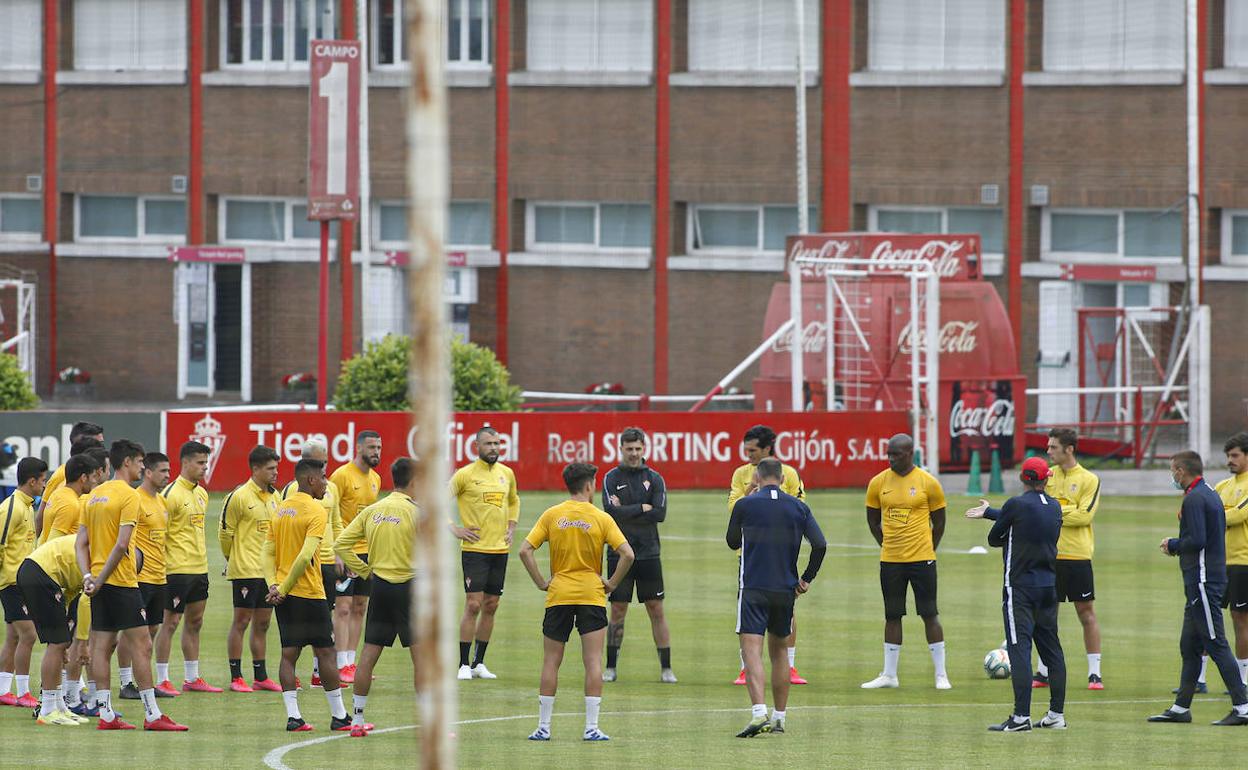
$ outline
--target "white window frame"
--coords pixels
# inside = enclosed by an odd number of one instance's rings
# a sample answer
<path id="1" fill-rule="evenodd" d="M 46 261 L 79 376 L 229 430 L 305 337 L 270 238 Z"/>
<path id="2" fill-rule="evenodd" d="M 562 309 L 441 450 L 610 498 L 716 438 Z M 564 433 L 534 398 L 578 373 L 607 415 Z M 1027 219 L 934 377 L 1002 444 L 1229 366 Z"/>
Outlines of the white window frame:
<path id="1" fill-rule="evenodd" d="M 405 250 L 410 246 L 407 241 L 382 240 L 381 210 L 383 206 L 408 206 L 408 201 L 397 199 L 385 199 L 373 201 L 373 215 L 370 227 L 372 231 L 372 244 L 383 250 Z M 448 251 L 465 252 L 490 252 L 493 248 L 493 237 L 490 244 L 459 244 L 448 242 L 444 243 L 444 249 Z M 447 212 L 448 222 L 447 232 L 449 235 L 449 227 L 450 205 L 457 203 L 484 203 L 490 206 L 492 215 L 493 201 L 477 198 L 448 199 L 448 208 Z M 491 230 L 493 230 L 493 221 L 491 221 Z"/>
<path id="2" fill-rule="evenodd" d="M 1003 250 L 1007 234 L 1004 221 L 1006 214 L 1005 208 L 999 206 L 965 205 L 936 206 L 873 204 L 868 208 L 868 231 L 879 232 L 878 217 L 881 210 L 903 212 L 940 213 L 941 234 L 949 234 L 949 209 L 975 209 L 1000 212 L 1003 219 Z M 982 261 L 981 268 L 984 275 L 1002 275 L 1004 270 L 1004 252 L 991 252 L 983 250 L 980 255 Z"/>
<path id="3" fill-rule="evenodd" d="M 311 244 L 319 244 L 319 237 L 307 238 L 296 238 L 293 234 L 293 208 L 298 205 L 307 205 L 307 198 L 294 198 L 286 197 L 229 195 L 220 197 L 218 211 L 218 244 L 266 246 L 293 246 L 305 248 Z M 229 201 L 242 202 L 283 203 L 283 213 L 284 231 L 282 240 L 238 239 L 227 238 L 227 205 Z M 338 239 L 331 234 L 330 243 L 335 243 Z"/>
<path id="4" fill-rule="evenodd" d="M 710 203 L 706 204 L 688 203 L 686 207 L 686 254 L 692 256 L 748 257 L 783 255 L 784 249 L 765 249 L 765 209 L 771 207 L 792 207 L 796 208 L 796 204 L 776 203 L 755 204 L 751 203 L 732 204 L 720 203 Z M 758 217 L 758 239 L 756 248 L 740 247 L 695 247 L 698 223 L 696 214 L 700 210 L 721 210 L 738 211 L 746 209 L 755 209 Z M 817 216 L 811 216 L 812 227 L 817 221 Z"/>
<path id="5" fill-rule="evenodd" d="M 43 229 L 41 225 L 40 231 L 35 233 L 25 232 L 8 232 L 0 231 L 0 240 L 8 242 L 22 242 L 35 243 L 42 242 L 43 236 Z M 39 195 L 21 194 L 6 194 L 0 194 L 0 201 L 7 200 L 28 200 L 43 201 Z M 3 213 L 1 205 L 0 208 L 0 221 L 2 221 Z"/>
<path id="6" fill-rule="evenodd" d="M 531 253 L 563 253 L 609 255 L 649 255 L 651 248 L 651 244 L 641 247 L 601 247 L 601 205 L 650 205 L 653 227 L 653 207 L 649 201 L 589 201 L 541 200 L 526 202 L 525 211 L 525 251 Z M 572 243 L 549 243 L 536 241 L 535 210 L 539 206 L 578 207 L 594 209 L 594 244 Z"/>
<path id="7" fill-rule="evenodd" d="M 74 195 L 74 241 L 78 243 L 138 243 L 183 244 L 187 241 L 185 233 L 176 236 L 167 234 L 149 235 L 145 234 L 146 214 L 146 203 L 150 201 L 177 201 L 189 206 L 186 196 L 156 195 L 121 195 L 114 193 L 82 193 Z M 81 206 L 83 197 L 115 197 L 134 198 L 136 202 L 136 236 L 86 236 L 81 233 Z"/>
<path id="8" fill-rule="evenodd" d="M 482 0 L 482 59 L 476 60 L 466 58 L 469 47 L 470 34 L 468 23 L 461 23 L 460 36 L 461 59 L 449 59 L 449 45 L 444 50 L 443 58 L 449 70 L 492 70 L 491 27 L 491 0 Z M 373 42 L 370 46 L 370 61 L 373 71 L 406 71 L 410 69 L 410 61 L 401 58 L 402 36 L 405 30 L 403 11 L 405 5 L 404 0 L 394 0 L 396 8 L 393 47 L 396 52 L 396 61 L 392 63 L 379 63 L 378 58 L 378 47 L 375 42 L 379 39 L 380 17 L 379 0 L 370 0 L 370 32 Z M 468 20 L 469 0 L 452 0 L 460 5 L 461 19 Z M 445 31 L 440 39 L 445 47 L 447 39 Z M 443 20 L 449 26 L 449 17 Z"/>
<path id="9" fill-rule="evenodd" d="M 261 61 L 249 61 L 251 27 L 249 23 L 251 6 L 246 0 L 242 3 L 243 18 L 242 31 L 242 62 L 232 63 L 228 61 L 229 13 L 229 0 L 220 0 L 219 29 L 220 52 L 219 56 L 221 70 L 305 70 L 310 65 L 308 61 L 299 61 L 294 58 L 296 29 L 294 0 L 284 0 L 285 7 L 284 16 L 287 21 L 283 34 L 283 49 L 286 54 L 281 61 L 273 61 L 268 54 L 271 44 L 271 35 L 267 32 L 270 26 L 266 24 L 262 50 L 266 53 Z M 316 0 L 308 0 L 306 7 L 309 42 L 309 60 L 311 56 L 310 43 L 315 38 Z M 328 7 L 331 14 L 330 27 L 336 30 L 338 21 L 337 3 L 330 3 Z M 270 14 L 270 4 L 266 1 L 263 6 L 266 17 Z"/>
<path id="10" fill-rule="evenodd" d="M 1125 214 L 1136 212 L 1160 212 L 1164 209 L 1118 208 L 1097 208 L 1045 207 L 1042 213 L 1041 226 L 1041 261 L 1063 263 L 1095 263 L 1120 262 L 1126 264 L 1143 264 L 1162 265 L 1177 264 L 1183 262 L 1183 254 L 1164 257 L 1125 256 Z M 1117 216 L 1117 248 L 1115 253 L 1085 252 L 1054 252 L 1051 247 L 1051 215 L 1056 214 L 1112 214 Z"/>
<path id="11" fill-rule="evenodd" d="M 1248 265 L 1248 254 L 1236 254 L 1232 251 L 1233 245 L 1233 217 L 1238 216 L 1248 218 L 1248 209 L 1223 209 L 1221 219 L 1221 263 L 1227 265 Z"/>

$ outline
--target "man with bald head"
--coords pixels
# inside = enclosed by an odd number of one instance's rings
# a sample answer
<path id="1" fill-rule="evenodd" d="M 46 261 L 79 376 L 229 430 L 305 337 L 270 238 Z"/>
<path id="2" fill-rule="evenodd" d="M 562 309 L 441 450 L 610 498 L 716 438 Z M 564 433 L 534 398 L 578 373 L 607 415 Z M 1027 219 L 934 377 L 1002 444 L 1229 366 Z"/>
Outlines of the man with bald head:
<path id="1" fill-rule="evenodd" d="M 946 673 L 944 639 L 937 608 L 937 574 L 935 550 L 942 538 L 945 526 L 946 502 L 940 483 L 924 470 L 914 465 L 914 441 L 908 434 L 898 434 L 889 439 L 887 450 L 889 468 L 876 475 L 869 484 L 866 499 L 867 522 L 872 535 L 881 546 L 880 579 L 885 611 L 884 646 L 884 667 L 881 675 L 861 685 L 863 689 L 894 688 L 899 686 L 897 668 L 902 641 L 902 618 L 906 613 L 907 585 L 913 589 L 916 610 L 924 622 L 927 641 L 935 669 L 935 688 L 941 690 L 952 689 Z"/>

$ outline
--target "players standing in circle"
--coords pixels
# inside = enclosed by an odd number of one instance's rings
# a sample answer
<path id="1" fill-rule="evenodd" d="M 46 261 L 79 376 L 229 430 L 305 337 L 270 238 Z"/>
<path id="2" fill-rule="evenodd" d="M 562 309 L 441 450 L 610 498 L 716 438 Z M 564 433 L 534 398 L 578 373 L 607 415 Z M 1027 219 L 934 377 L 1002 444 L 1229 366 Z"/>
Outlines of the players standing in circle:
<path id="1" fill-rule="evenodd" d="M 539 724 L 528 740 L 549 741 L 551 736 L 551 726 L 558 675 L 566 644 L 575 625 L 581 637 L 582 657 L 585 670 L 585 741 L 606 741 L 610 738 L 597 727 L 602 689 L 602 655 L 607 623 L 605 594 L 615 590 L 632 565 L 634 554 L 621 530 L 610 516 L 593 506 L 597 468 L 591 464 L 573 463 L 563 469 L 563 478 L 571 499 L 545 510 L 521 544 L 519 556 L 535 585 L 546 594 L 543 628 L 543 661 L 539 693 Z M 618 550 L 619 558 L 615 572 L 606 580 L 601 575 L 601 561 L 604 544 Z M 543 576 L 536 562 L 534 551 L 546 542 L 550 543 L 550 579 Z"/>
<path id="2" fill-rule="evenodd" d="M 185 615 L 185 624 L 182 629 L 181 645 L 184 661 L 184 690 L 207 693 L 221 693 L 222 689 L 208 684 L 199 673 L 200 636 L 209 589 L 207 562 L 205 523 L 208 493 L 200 484 L 205 475 L 211 449 L 200 442 L 188 441 L 180 449 L 180 474 L 162 492 L 169 514 L 166 544 L 168 577 L 166 606 L 162 627 L 156 639 L 157 678 L 160 688 L 175 696 L 179 692 L 168 679 L 168 668 L 173 636 Z"/>
<path id="3" fill-rule="evenodd" d="M 416 649 L 411 646 L 410 600 L 414 575 L 412 564 L 417 508 L 413 498 L 416 489 L 415 460 L 401 456 L 391 466 L 393 490 L 388 496 L 363 510 L 342 533 L 334 545 L 335 551 L 354 572 L 373 580 L 364 636 L 364 644 L 354 685 L 352 737 L 365 737 L 372 726 L 363 720 L 374 668 L 384 648 L 392 646 L 397 635 L 402 646 L 409 649 L 415 674 Z M 360 542 L 367 542 L 369 559 L 366 563 L 353 553 L 354 546 Z"/>
<path id="4" fill-rule="evenodd" d="M 98 684 L 95 702 L 87 705 L 99 708 L 98 730 L 134 730 L 112 710 L 109 683 L 111 658 L 118 645 L 119 633 L 123 635 L 133 660 L 135 675 L 145 713 L 144 729 L 155 731 L 187 731 L 186 727 L 178 724 L 162 713 L 156 702 L 151 667 L 152 644 L 137 577 L 141 565 L 136 565 L 132 538 L 141 508 L 139 493 L 131 486 L 142 477 L 144 452 L 140 445 L 121 438 L 110 446 L 110 460 L 115 478 L 94 489 L 84 508 L 76 542 L 77 561 L 83 572 L 84 593 L 93 597 L 90 638 L 92 679 Z"/>
<path id="5" fill-rule="evenodd" d="M 337 490 L 342 527 L 349 525 L 359 511 L 376 501 L 380 488 L 381 478 L 374 469 L 380 464 L 382 447 L 380 435 L 376 431 L 364 430 L 357 435 L 353 460 L 335 470 L 328 480 Z M 336 662 L 341 682 L 349 684 L 354 681 L 356 654 L 367 608 L 371 584 L 367 578 L 348 575 L 347 579 L 339 583 L 334 615 L 335 638 L 337 649 Z M 359 543 L 356 547 L 356 554 L 367 559 L 367 544 Z"/>
<path id="6" fill-rule="evenodd" d="M 805 503 L 781 491 L 784 467 L 776 458 L 765 458 L 758 463 L 752 486 L 759 488 L 735 503 L 726 534 L 726 542 L 730 548 L 741 551 L 741 561 L 736 628 L 747 673 L 747 686 L 752 706 L 752 719 L 736 737 L 747 738 L 766 732 L 784 733 L 790 679 L 786 670 L 786 648 L 796 596 L 805 593 L 816 576 L 826 553 L 826 541 L 812 513 Z M 771 719 L 767 717 L 762 649 L 764 634 L 768 640 L 774 708 Z M 803 537 L 811 544 L 811 552 L 806 569 L 798 578 L 797 561 Z"/>
<path id="7" fill-rule="evenodd" d="M 312 727 L 303 720 L 299 707 L 295 667 L 303 647 L 310 646 L 320 661 L 324 691 L 331 710 L 331 731 L 349 731 L 351 723 L 344 706 L 335 662 L 332 617 L 326 602 L 319 561 L 320 541 L 325 536 L 327 520 L 324 509 L 318 502 L 328 485 L 323 464 L 313 460 L 300 460 L 294 469 L 298 489 L 280 504 L 270 525 L 264 549 L 264 570 L 268 586 L 267 601 L 275 606 L 282 649 L 279 677 L 288 718 L 285 730 L 292 732 L 312 731 Z"/>
<path id="8" fill-rule="evenodd" d="M 17 583 L 17 573 L 22 563 L 35 548 L 34 500 L 44 491 L 47 475 L 47 463 L 36 457 L 21 458 L 17 465 L 18 486 L 14 493 L 0 503 L 0 601 L 6 626 L 4 643 L 0 651 L 0 704 L 33 708 L 38 705 L 29 688 L 29 668 L 36 636 L 36 629 Z M 17 685 L 16 695 L 9 693 L 14 680 Z"/>
<path id="9" fill-rule="evenodd" d="M 871 479 L 866 496 L 867 522 L 872 535 L 881 546 L 880 580 L 885 612 L 883 672 L 860 686 L 865 689 L 898 687 L 897 669 L 903 637 L 902 618 L 906 613 L 907 586 L 912 587 L 917 612 L 924 621 L 926 637 L 935 670 L 935 688 L 941 690 L 952 689 L 946 673 L 944 636 L 938 613 L 936 550 L 944 533 L 946 518 L 946 500 L 940 483 L 926 471 L 914 465 L 914 441 L 908 434 L 898 434 L 889 439 L 887 450 L 889 467 Z"/>
<path id="10" fill-rule="evenodd" d="M 774 456 L 776 437 L 774 430 L 764 425 L 755 425 L 745 432 L 743 439 L 743 448 L 748 462 L 738 467 L 732 476 L 728 501 L 728 510 L 730 517 L 737 500 L 758 490 L 755 478 L 755 468 L 762 459 Z M 796 470 L 785 463 L 782 467 L 783 479 L 779 489 L 787 494 L 801 500 L 805 499 L 804 488 Z M 795 666 L 796 644 L 796 621 L 794 616 L 792 633 L 787 643 L 787 653 L 790 670 L 790 684 L 806 685 L 808 681 L 801 677 Z M 733 685 L 746 685 L 745 661 L 742 657 L 740 672 Z"/>
<path id="11" fill-rule="evenodd" d="M 70 712 L 61 688 L 53 687 L 60 677 L 67 649 L 72 639 L 68 607 L 77 597 L 83 586 L 83 576 L 77 561 L 75 536 L 60 536 L 40 546 L 25 559 L 18 571 L 18 583 L 36 629 L 40 643 L 47 644 L 41 665 L 41 697 L 38 724 L 70 726 L 87 723 L 88 719 Z M 71 479 L 73 466 L 67 463 L 71 467 L 67 473 Z M 75 692 L 78 684 L 74 681 Z"/>
<path id="12" fill-rule="evenodd" d="M 662 476 L 644 462 L 646 435 L 639 428 L 627 428 L 619 435 L 620 464 L 605 475 L 603 485 L 603 509 L 615 520 L 634 551 L 635 563 L 610 598 L 610 618 L 607 635 L 607 660 L 603 675 L 604 681 L 611 682 L 617 679 L 616 667 L 623 637 L 625 617 L 636 586 L 637 600 L 643 603 L 649 616 L 660 664 L 661 682 L 673 683 L 677 681 L 671 667 L 670 634 L 663 610 L 664 586 L 660 556 L 660 539 L 657 525 L 666 519 L 666 488 Z M 613 575 L 619 558 L 617 552 L 608 549 L 606 574 Z"/>
<path id="13" fill-rule="evenodd" d="M 226 575 L 232 585 L 233 619 L 227 638 L 227 655 L 231 676 L 230 691 L 248 693 L 256 690 L 281 691 L 280 686 L 268 677 L 266 662 L 266 635 L 271 621 L 272 609 L 264 600 L 267 593 L 263 565 L 264 545 L 271 519 L 277 507 L 277 491 L 274 485 L 277 479 L 279 456 L 272 448 L 256 445 L 247 456 L 251 478 L 228 495 L 223 507 L 218 535 L 223 555 L 227 562 Z M 253 665 L 253 683 L 249 687 L 242 675 L 241 666 L 243 636 L 250 624 L 250 649 Z"/>
<path id="14" fill-rule="evenodd" d="M 504 587 L 509 552 L 519 518 L 520 504 L 515 477 L 511 469 L 499 462 L 502 438 L 494 428 L 486 426 L 478 430 L 476 436 L 477 460 L 457 470 L 450 481 L 450 493 L 457 501 L 459 524 L 451 523 L 451 531 L 461 542 L 461 563 L 466 596 L 465 609 L 460 624 L 460 664 L 457 676 L 458 680 L 498 678 L 484 665 L 485 655 L 492 632 L 495 616 Z M 468 656 L 475 638 L 475 654 L 470 665 Z"/>
<path id="15" fill-rule="evenodd" d="M 1092 561 L 1094 546 L 1092 521 L 1100 502 L 1100 479 L 1077 462 L 1076 454 L 1077 433 L 1065 427 L 1050 430 L 1047 448 L 1052 474 L 1044 491 L 1061 505 L 1063 516 L 1057 555 L 1056 589 L 1059 602 L 1072 601 L 1082 627 L 1088 666 L 1088 690 L 1102 690 L 1101 666 L 1101 638 L 1099 624 L 1093 608 L 1095 594 Z M 1041 659 L 1033 681 L 1035 687 L 1047 686 L 1048 669 Z"/>
<path id="16" fill-rule="evenodd" d="M 137 577 L 139 590 L 149 634 L 153 640 L 161 627 L 166 599 L 166 574 L 165 541 L 167 530 L 168 512 L 160 492 L 167 485 L 170 474 L 169 458 L 163 453 L 151 452 L 143 456 L 142 482 L 138 488 L 139 510 L 132 542 L 141 566 Z M 123 651 L 119 646 L 118 655 L 119 666 L 126 664 L 119 672 L 122 683 L 120 698 L 139 700 L 140 694 L 133 672 L 132 652 L 126 647 L 123 661 Z M 175 697 L 156 688 L 156 697 Z"/>

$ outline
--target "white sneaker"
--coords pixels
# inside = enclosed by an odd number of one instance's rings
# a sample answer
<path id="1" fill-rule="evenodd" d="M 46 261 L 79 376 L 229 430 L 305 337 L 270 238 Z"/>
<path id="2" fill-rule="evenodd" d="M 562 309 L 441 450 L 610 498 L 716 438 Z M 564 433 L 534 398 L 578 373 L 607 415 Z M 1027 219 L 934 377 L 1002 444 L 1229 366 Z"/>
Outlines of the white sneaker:
<path id="1" fill-rule="evenodd" d="M 881 674 L 870 681 L 863 683 L 860 687 L 864 689 L 897 688 L 899 685 L 898 677 Z"/>
<path id="2" fill-rule="evenodd" d="M 671 668 L 666 668 L 661 670 L 661 682 L 666 683 L 677 683 L 677 678 Z"/>
<path id="3" fill-rule="evenodd" d="M 484 663 L 478 663 L 475 667 L 471 669 L 471 678 L 475 678 L 491 680 L 499 678 L 487 669 Z"/>
<path id="4" fill-rule="evenodd" d="M 602 675 L 602 682 L 615 682 L 617 678 L 616 668 L 604 668 Z"/>
<path id="5" fill-rule="evenodd" d="M 1034 727 L 1045 729 L 1066 729 L 1067 725 L 1063 715 L 1046 714 L 1046 716 L 1039 721 L 1034 723 Z"/>
<path id="6" fill-rule="evenodd" d="M 947 676 L 937 676 L 935 679 L 935 688 L 938 690 L 949 690 L 953 688 Z"/>
<path id="7" fill-rule="evenodd" d="M 458 680 L 471 680 L 473 677 L 473 669 L 467 665 L 461 665 L 458 670 L 457 677 Z"/>

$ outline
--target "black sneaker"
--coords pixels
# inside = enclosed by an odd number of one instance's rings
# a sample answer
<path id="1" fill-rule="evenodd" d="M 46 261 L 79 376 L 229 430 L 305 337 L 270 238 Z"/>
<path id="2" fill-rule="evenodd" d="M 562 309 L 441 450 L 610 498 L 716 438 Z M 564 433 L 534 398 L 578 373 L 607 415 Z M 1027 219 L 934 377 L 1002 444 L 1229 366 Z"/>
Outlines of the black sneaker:
<path id="1" fill-rule="evenodd" d="M 297 718 L 289 717 L 286 726 L 286 731 L 291 732 L 308 732 L 314 729 L 311 725 L 307 723 L 301 718 Z"/>
<path id="2" fill-rule="evenodd" d="M 1005 732 L 1011 732 L 1032 731 L 1032 724 L 1029 718 L 1020 722 L 1019 723 L 1012 715 L 1000 724 L 989 725 L 988 731 Z"/>
<path id="3" fill-rule="evenodd" d="M 1149 716 L 1147 722 L 1170 723 L 1192 723 L 1192 718 L 1190 710 L 1182 713 L 1176 712 L 1169 709 L 1157 715 Z"/>
<path id="4" fill-rule="evenodd" d="M 1205 694 L 1208 692 L 1207 683 L 1205 682 L 1198 682 L 1195 689 L 1195 694 Z M 1176 687 L 1172 690 L 1172 694 L 1178 694 L 1181 689 Z"/>
<path id="5" fill-rule="evenodd" d="M 343 718 L 331 717 L 331 731 L 350 731 L 352 721 L 350 716 L 348 716 Z"/>
<path id="6" fill-rule="evenodd" d="M 1032 684 L 1032 688 L 1047 688 L 1049 685 L 1049 680 L 1047 675 L 1037 672 L 1033 674 Z"/>
<path id="7" fill-rule="evenodd" d="M 1242 716 L 1232 709 L 1224 718 L 1210 723 L 1215 726 L 1237 726 L 1248 725 L 1248 716 Z"/>
<path id="8" fill-rule="evenodd" d="M 770 732 L 772 728 L 771 722 L 764 716 L 752 719 L 743 730 L 735 735 L 739 738 L 751 738 L 761 734 Z"/>
<path id="9" fill-rule="evenodd" d="M 130 683 L 123 686 L 120 691 L 119 696 L 121 699 L 132 700 L 137 700 L 141 699 L 139 691 L 135 683 Z"/>

